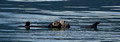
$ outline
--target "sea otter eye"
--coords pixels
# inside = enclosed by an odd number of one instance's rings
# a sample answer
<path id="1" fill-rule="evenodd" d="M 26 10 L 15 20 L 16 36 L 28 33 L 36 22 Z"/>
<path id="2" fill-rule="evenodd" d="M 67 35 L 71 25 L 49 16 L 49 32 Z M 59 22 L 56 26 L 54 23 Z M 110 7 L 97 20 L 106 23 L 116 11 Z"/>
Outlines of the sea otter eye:
<path id="1" fill-rule="evenodd" d="M 64 22 L 66 22 L 65 20 Z"/>

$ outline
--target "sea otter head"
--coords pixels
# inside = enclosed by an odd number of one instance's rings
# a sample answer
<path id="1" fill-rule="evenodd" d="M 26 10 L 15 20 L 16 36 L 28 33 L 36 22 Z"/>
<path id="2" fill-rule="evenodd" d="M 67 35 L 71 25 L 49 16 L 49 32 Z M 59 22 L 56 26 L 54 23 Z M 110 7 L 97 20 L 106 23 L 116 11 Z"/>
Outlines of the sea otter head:
<path id="1" fill-rule="evenodd" d="M 61 20 L 60 23 L 61 25 L 65 25 L 66 24 L 64 20 Z"/>

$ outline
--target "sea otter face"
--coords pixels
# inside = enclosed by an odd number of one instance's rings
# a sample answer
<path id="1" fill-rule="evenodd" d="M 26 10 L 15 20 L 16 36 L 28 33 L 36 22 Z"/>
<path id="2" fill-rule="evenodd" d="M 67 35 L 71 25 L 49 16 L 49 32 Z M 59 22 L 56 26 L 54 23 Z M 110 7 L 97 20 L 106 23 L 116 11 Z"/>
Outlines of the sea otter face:
<path id="1" fill-rule="evenodd" d="M 56 21 L 51 24 L 54 26 L 58 26 L 59 24 L 60 23 Z"/>
<path id="2" fill-rule="evenodd" d="M 61 20 L 60 23 L 61 25 L 65 25 L 65 21 L 63 20 Z"/>

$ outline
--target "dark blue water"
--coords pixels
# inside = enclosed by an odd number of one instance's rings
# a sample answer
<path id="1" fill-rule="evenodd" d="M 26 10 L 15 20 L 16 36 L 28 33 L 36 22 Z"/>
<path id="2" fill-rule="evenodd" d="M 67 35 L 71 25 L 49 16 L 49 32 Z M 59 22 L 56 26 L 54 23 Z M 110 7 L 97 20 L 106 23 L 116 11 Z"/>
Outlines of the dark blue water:
<path id="1" fill-rule="evenodd" d="M 24 41 L 29 42 L 120 42 L 120 1 L 118 0 L 0 0 L 0 42 L 6 41 L 7 42 L 19 42 L 17 41 L 26 42 Z M 50 23 L 54 21 L 67 20 L 65 21 L 71 25 L 71 28 L 69 30 L 61 31 L 52 31 L 46 28 L 38 28 L 34 27 L 30 28 L 33 30 L 26 31 L 24 27 L 17 27 L 20 26 L 24 26 L 26 21 L 28 21 L 28 19 L 31 23 L 31 25 L 42 26 L 46 26 Z M 80 27 L 86 25 L 90 25 L 98 21 L 101 23 L 98 26 L 98 31 L 95 31 L 91 29 L 89 30 Z"/>

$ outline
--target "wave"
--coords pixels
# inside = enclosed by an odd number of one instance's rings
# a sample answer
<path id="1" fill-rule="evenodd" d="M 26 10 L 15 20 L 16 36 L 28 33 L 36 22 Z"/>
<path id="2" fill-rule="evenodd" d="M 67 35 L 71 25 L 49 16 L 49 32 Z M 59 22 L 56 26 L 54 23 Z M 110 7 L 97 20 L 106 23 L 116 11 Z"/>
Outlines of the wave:
<path id="1" fill-rule="evenodd" d="M 69 1 L 67 0 L 8 0 L 6 1 L 10 1 L 21 2 L 41 2 L 52 1 Z"/>

